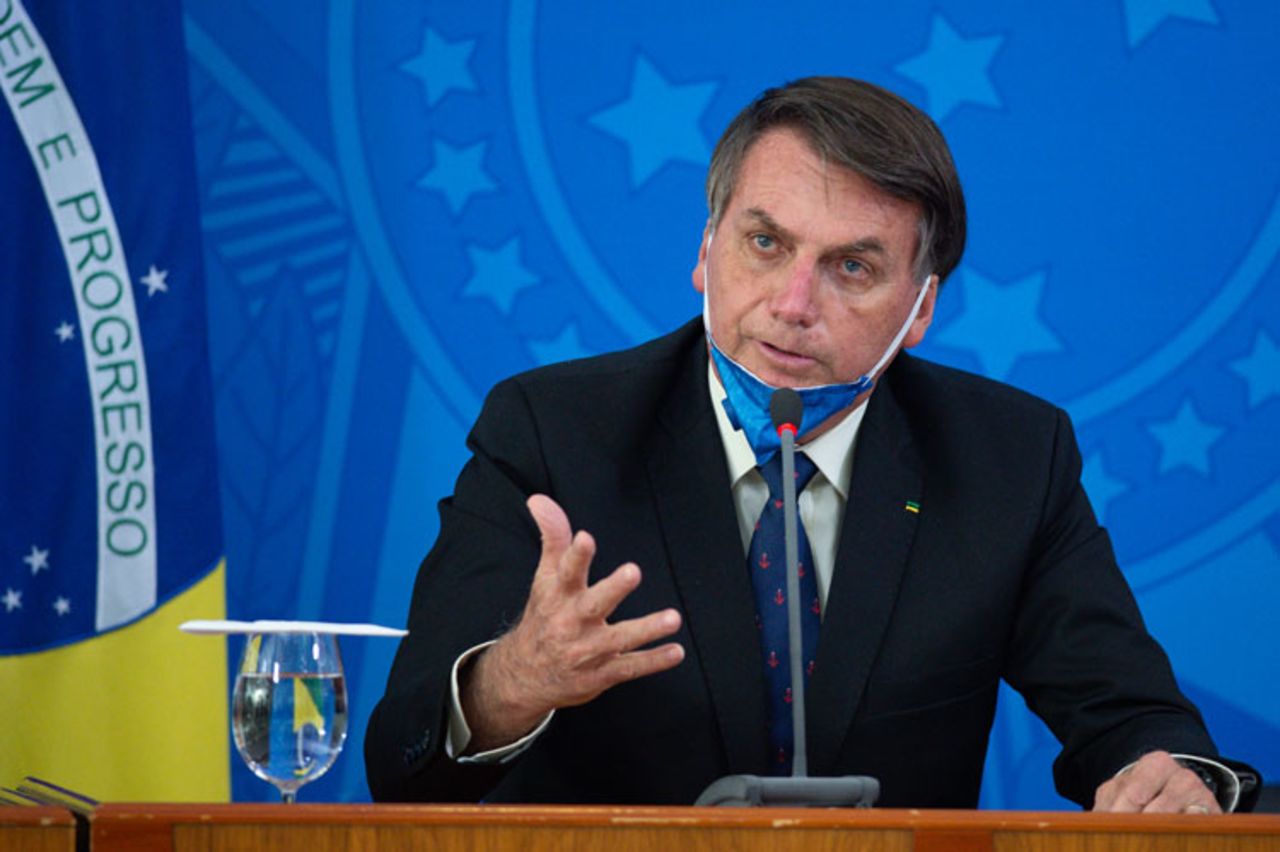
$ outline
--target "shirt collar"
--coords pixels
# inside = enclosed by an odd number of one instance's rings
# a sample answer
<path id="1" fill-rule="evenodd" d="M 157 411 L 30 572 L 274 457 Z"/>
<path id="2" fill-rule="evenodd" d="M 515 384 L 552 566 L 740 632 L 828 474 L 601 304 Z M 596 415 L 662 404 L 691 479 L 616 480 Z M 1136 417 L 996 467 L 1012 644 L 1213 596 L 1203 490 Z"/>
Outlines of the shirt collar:
<path id="1" fill-rule="evenodd" d="M 818 470 L 846 501 L 851 477 L 854 446 L 867 408 L 865 400 L 832 428 L 816 439 L 799 446 L 814 463 Z M 730 473 L 731 487 L 756 467 L 756 458 L 745 436 L 731 425 L 723 405 L 726 393 L 709 360 L 708 371 L 710 397 Z"/>

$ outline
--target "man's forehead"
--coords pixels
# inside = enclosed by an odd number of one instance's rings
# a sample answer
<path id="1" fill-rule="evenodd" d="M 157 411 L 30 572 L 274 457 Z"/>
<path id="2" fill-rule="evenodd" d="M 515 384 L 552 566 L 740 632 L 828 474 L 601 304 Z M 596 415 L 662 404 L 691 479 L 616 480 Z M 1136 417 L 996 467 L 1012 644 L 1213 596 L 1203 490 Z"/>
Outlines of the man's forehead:
<path id="1" fill-rule="evenodd" d="M 730 201 L 737 197 L 749 207 L 756 205 L 752 199 L 742 197 L 744 189 L 754 192 L 772 192 L 785 191 L 789 183 L 817 180 L 824 186 L 826 197 L 836 200 L 844 197 L 886 208 L 919 208 L 915 202 L 901 197 L 880 186 L 857 169 L 832 157 L 829 152 L 822 151 L 807 137 L 799 131 L 788 127 L 780 127 L 767 131 L 751 144 L 745 154 Z"/>
<path id="2" fill-rule="evenodd" d="M 915 232 L 922 211 L 917 203 L 895 196 L 855 170 L 822 155 L 802 133 L 785 126 L 767 131 L 749 147 L 725 212 L 727 220 L 739 227 L 765 226 L 784 234 L 791 228 L 800 228 L 815 214 L 814 205 L 820 206 L 819 220 L 834 227 L 826 234 L 834 241 L 867 250 L 887 251 L 887 245 L 895 242 L 893 232 L 899 224 L 910 228 L 909 240 L 914 252 Z M 806 191 L 817 182 L 821 187 L 819 198 Z"/>

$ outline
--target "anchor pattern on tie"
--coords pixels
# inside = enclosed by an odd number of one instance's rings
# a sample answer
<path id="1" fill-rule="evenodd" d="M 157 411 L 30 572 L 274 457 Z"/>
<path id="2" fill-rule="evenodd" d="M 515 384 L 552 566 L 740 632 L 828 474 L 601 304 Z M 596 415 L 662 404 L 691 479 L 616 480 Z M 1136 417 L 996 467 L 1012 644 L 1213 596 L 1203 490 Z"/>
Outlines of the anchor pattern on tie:
<path id="1" fill-rule="evenodd" d="M 756 524 L 748 558 L 748 566 L 754 589 L 763 663 L 762 667 L 768 698 L 768 740 L 772 760 L 769 769 L 774 775 L 787 775 L 791 773 L 794 730 L 790 709 L 792 700 L 789 633 L 787 617 L 784 515 L 784 502 L 781 481 L 781 454 L 777 453 L 759 470 L 769 488 L 769 497 Z M 802 523 L 798 523 L 798 572 L 801 601 L 812 602 L 801 606 L 802 648 L 806 679 L 812 675 L 821 619 L 821 610 L 815 575 L 806 567 L 812 564 L 812 554 Z M 817 470 L 813 462 L 802 452 L 795 455 L 797 498 Z"/>

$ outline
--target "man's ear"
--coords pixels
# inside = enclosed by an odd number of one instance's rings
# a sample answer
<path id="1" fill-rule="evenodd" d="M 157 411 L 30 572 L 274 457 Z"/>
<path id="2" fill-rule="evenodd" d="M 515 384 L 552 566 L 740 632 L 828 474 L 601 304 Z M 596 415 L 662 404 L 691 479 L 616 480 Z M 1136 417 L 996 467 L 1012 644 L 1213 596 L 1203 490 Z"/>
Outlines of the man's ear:
<path id="1" fill-rule="evenodd" d="M 922 342 L 932 321 L 939 283 L 939 277 L 935 274 L 931 274 L 924 285 L 930 289 L 924 297 L 916 317 L 904 338 L 903 348 L 913 348 Z"/>
<path id="2" fill-rule="evenodd" d="M 692 272 L 692 283 L 695 290 L 699 293 L 703 293 L 705 289 L 707 253 L 714 230 L 711 222 L 709 219 L 705 226 L 698 252 L 696 264 Z"/>

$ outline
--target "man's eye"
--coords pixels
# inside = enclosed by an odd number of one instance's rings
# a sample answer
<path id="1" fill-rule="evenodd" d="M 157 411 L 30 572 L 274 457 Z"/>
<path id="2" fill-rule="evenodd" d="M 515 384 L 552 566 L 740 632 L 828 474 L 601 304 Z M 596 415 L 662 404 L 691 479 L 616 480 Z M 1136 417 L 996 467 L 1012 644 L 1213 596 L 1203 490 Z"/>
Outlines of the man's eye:
<path id="1" fill-rule="evenodd" d="M 765 251 L 770 251 L 774 249 L 776 245 L 775 239 L 771 236 L 767 234 L 755 234 L 752 239 L 756 248 Z"/>
<path id="2" fill-rule="evenodd" d="M 863 275 L 868 271 L 865 265 L 861 261 L 850 258 L 845 258 L 841 263 L 842 270 L 845 274 L 853 276 Z"/>

